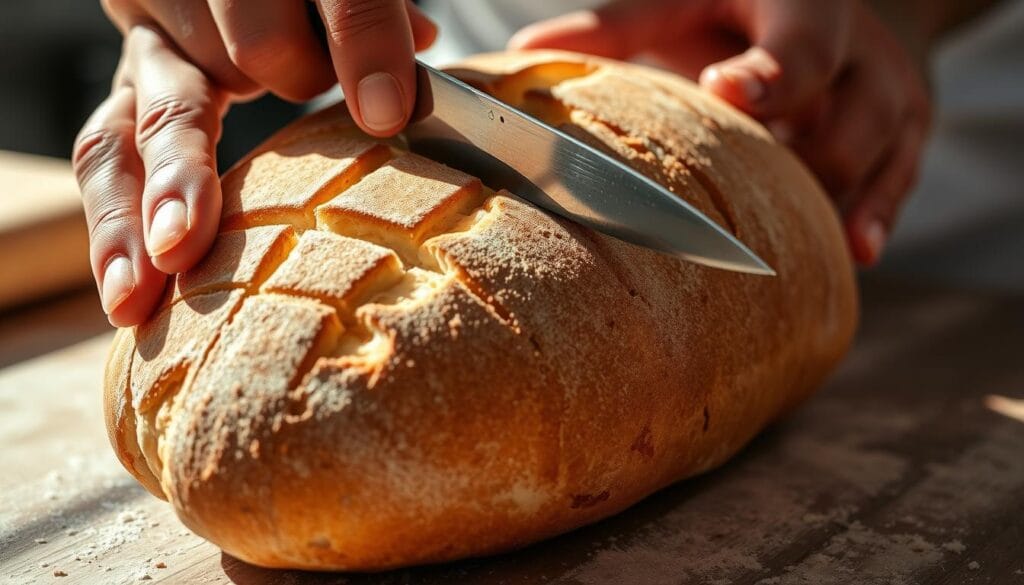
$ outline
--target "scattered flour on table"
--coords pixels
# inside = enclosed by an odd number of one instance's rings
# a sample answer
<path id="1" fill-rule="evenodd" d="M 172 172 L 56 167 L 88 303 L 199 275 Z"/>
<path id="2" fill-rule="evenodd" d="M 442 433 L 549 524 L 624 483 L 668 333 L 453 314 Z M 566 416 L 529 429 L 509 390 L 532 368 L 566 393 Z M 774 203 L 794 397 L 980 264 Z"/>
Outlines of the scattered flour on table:
<path id="1" fill-rule="evenodd" d="M 146 511 L 140 508 L 122 509 L 113 520 L 102 526 L 83 530 L 81 534 L 87 537 L 85 546 L 76 552 L 77 557 L 83 560 L 90 560 L 115 551 L 127 544 L 139 540 L 142 536 L 145 529 L 149 524 Z M 103 507 L 117 507 L 107 502 L 102 502 Z"/>
<path id="2" fill-rule="evenodd" d="M 936 564 L 944 554 L 942 549 L 918 534 L 882 534 L 854 520 L 846 530 L 833 536 L 821 551 L 810 555 L 792 567 L 787 567 L 786 573 L 757 581 L 759 585 L 839 585 L 852 582 L 911 583 L 916 570 Z"/>
<path id="3" fill-rule="evenodd" d="M 822 513 L 809 512 L 804 514 L 801 519 L 806 525 L 819 526 L 830 524 L 848 525 L 850 518 L 858 511 L 856 507 L 852 506 L 835 506 Z"/>

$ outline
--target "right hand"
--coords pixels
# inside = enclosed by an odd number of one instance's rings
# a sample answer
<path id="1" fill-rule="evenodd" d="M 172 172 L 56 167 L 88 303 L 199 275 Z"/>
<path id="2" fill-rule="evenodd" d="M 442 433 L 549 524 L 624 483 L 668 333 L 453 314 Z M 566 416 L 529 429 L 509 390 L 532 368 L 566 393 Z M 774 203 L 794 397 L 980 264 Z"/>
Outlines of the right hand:
<path id="1" fill-rule="evenodd" d="M 843 216 L 852 256 L 865 267 L 877 263 L 903 203 L 915 181 L 929 126 L 931 105 L 923 68 L 909 48 L 919 39 L 898 37 L 864 0 L 702 0 L 614 0 L 595 10 L 572 13 L 530 26 L 516 34 L 509 44 L 514 48 L 546 48 L 585 52 L 623 60 L 642 54 L 700 82 L 705 89 L 769 125 L 802 158 L 830 192 Z M 913 31 L 914 23 L 903 25 Z"/>
<path id="2" fill-rule="evenodd" d="M 340 81 L 355 122 L 370 135 L 385 137 L 398 133 L 407 122 L 414 106 L 416 87 L 414 53 L 431 45 L 437 29 L 409 0 L 317 0 L 317 7 L 327 30 L 328 52 L 324 51 L 308 18 L 305 1 L 289 0 L 104 0 L 104 9 L 125 36 L 121 60 L 109 96 L 90 117 L 74 143 L 73 162 L 81 189 L 90 235 L 91 263 L 105 312 L 113 325 L 124 327 L 140 323 L 149 315 L 162 294 L 167 274 L 185 271 L 202 258 L 215 237 L 220 219 L 221 195 L 215 152 L 223 117 L 232 101 L 250 99 L 266 91 L 294 101 L 308 100 Z"/>

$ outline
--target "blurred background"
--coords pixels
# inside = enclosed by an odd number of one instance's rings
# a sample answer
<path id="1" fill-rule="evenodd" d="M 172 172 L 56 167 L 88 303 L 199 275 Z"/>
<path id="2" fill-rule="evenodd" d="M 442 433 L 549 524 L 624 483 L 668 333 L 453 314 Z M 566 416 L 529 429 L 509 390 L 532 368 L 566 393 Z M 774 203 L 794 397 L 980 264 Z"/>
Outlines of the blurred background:
<path id="1" fill-rule="evenodd" d="M 35 0 L 31 2 L 0 2 L 0 150 L 5 150 L 68 158 L 75 135 L 90 113 L 108 94 L 120 51 L 120 35 L 103 13 L 99 0 Z M 221 150 L 223 164 L 230 164 L 277 128 L 300 113 L 301 107 L 272 98 L 268 98 L 234 107 L 227 120 Z"/>
<path id="2" fill-rule="evenodd" d="M 477 583 L 546 580 L 553 575 L 631 582 L 705 564 L 747 575 L 741 582 L 775 582 L 810 573 L 809 583 L 855 574 L 871 582 L 1023 583 L 1021 506 L 1024 501 L 1024 372 L 1020 362 L 1024 322 L 1024 0 L 1005 0 L 1002 5 L 953 33 L 932 57 L 935 124 L 919 185 L 908 203 L 882 266 L 862 275 L 863 315 L 858 341 L 832 384 L 790 422 L 777 426 L 727 469 L 670 490 L 616 519 L 515 555 L 439 570 L 437 583 L 473 574 Z M 88 239 L 77 187 L 68 160 L 74 136 L 94 107 L 107 95 L 119 53 L 120 37 L 102 13 L 98 0 L 0 0 L 0 471 L 0 583 L 98 582 L 174 582 L 299 583 L 303 576 L 262 571 L 233 559 L 184 529 L 169 507 L 149 496 L 125 473 L 107 444 L 100 397 L 111 329 L 99 303 L 88 262 Z M 524 20 L 592 4 L 595 0 L 503 0 L 514 12 L 480 0 L 422 0 L 420 4 L 441 24 L 441 37 L 423 59 L 439 65 L 470 52 L 499 49 Z M 304 109 L 270 97 L 233 107 L 226 120 L 218 158 L 223 169 Z M 782 577 L 763 580 L 762 562 Z M 411 584 L 410 572 L 385 581 Z M 781 550 L 773 560 L 754 551 Z M 339 99 L 336 91 L 310 107 Z M 317 575 L 318 584 L 337 580 Z"/>
<path id="3" fill-rule="evenodd" d="M 961 287 L 1024 291 L 1024 68 L 1024 1 L 1007 1 L 950 36 L 932 59 L 932 74 L 937 116 L 919 186 L 907 207 L 879 273 Z M 94 0 L 38 0 L 0 3 L 0 162 L 0 254 L 4 275 L 0 277 L 0 311 L 70 288 L 90 286 L 85 250 L 87 244 L 82 226 L 70 227 L 81 214 L 75 208 L 74 183 L 69 183 L 66 165 L 9 154 L 18 152 L 67 160 L 74 136 L 91 111 L 107 94 L 119 53 L 120 37 Z M 427 0 L 420 3 L 441 25 L 440 41 L 424 58 L 438 65 L 468 52 L 499 49 L 532 9 L 519 8 L 513 17 L 488 4 L 467 0 Z M 218 154 L 224 169 L 274 130 L 302 113 L 303 107 L 268 97 L 231 108 Z M 59 216 L 62 236 L 47 233 L 38 223 Z M 568 10 L 591 3 L 586 0 L 568 0 L 557 5 Z M 317 101 L 318 106 L 340 97 L 337 92 Z"/>

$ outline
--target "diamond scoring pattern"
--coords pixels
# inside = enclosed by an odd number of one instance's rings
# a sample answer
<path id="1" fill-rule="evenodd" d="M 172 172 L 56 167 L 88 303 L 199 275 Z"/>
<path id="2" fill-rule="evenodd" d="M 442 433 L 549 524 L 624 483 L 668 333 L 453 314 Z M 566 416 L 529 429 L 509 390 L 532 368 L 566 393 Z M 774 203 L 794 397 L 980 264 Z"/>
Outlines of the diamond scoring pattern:
<path id="1" fill-rule="evenodd" d="M 228 314 L 205 348 L 189 361 L 190 378 L 197 380 L 208 367 L 220 369 L 219 349 L 224 331 L 234 331 L 236 316 L 268 311 L 272 307 L 333 316 L 329 344 L 317 343 L 313 352 L 288 361 L 285 356 L 275 356 L 295 366 L 296 372 L 284 372 L 295 386 L 320 355 L 356 355 L 375 340 L 372 325 L 359 318 L 359 308 L 368 303 L 389 305 L 420 296 L 444 281 L 457 281 L 499 322 L 518 331 L 514 319 L 477 286 L 468 283 L 460 268 L 433 256 L 438 251 L 425 243 L 434 236 L 470 231 L 489 214 L 501 212 L 491 204 L 494 195 L 478 179 L 441 164 L 349 131 L 340 106 L 334 113 L 316 113 L 317 124 L 298 130 L 286 129 L 231 170 L 223 177 L 224 215 L 214 250 L 221 249 L 221 259 L 203 274 L 186 274 L 165 296 L 161 311 L 194 312 L 189 300 L 232 289 L 243 298 L 226 309 Z M 136 343 L 152 348 L 162 343 L 149 337 L 159 333 L 136 327 Z M 153 349 L 155 360 L 147 362 L 146 368 L 166 369 L 159 351 Z M 140 412 L 160 405 L 148 401 Z M 522 77 L 534 77 L 536 72 L 523 72 Z M 378 360 L 390 357 L 373 351 Z"/>

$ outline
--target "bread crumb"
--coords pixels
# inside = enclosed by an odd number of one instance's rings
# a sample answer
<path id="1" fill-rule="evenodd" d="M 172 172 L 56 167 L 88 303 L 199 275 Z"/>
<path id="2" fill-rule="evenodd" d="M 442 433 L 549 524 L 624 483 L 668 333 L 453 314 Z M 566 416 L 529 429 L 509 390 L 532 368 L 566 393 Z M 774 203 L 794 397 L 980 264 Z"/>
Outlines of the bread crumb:
<path id="1" fill-rule="evenodd" d="M 980 568 L 980 564 L 976 561 L 970 561 L 972 562 L 968 563 L 968 568 L 973 571 L 973 570 L 977 570 Z"/>
<path id="2" fill-rule="evenodd" d="M 65 571 L 57 569 L 53 571 L 53 576 L 58 577 L 65 577 L 68 575 Z"/>
<path id="3" fill-rule="evenodd" d="M 155 567 L 159 569 L 165 569 L 167 566 L 165 562 L 161 561 L 155 564 Z"/>

